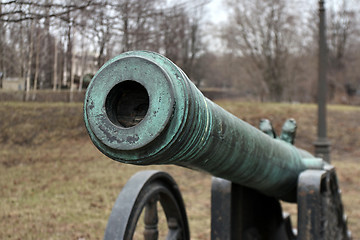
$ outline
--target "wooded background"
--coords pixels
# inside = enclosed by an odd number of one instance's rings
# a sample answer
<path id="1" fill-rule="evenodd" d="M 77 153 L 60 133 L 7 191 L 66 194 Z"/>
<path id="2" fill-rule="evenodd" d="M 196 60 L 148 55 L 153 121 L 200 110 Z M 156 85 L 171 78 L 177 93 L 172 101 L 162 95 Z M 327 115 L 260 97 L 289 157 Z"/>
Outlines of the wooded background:
<path id="1" fill-rule="evenodd" d="M 316 100 L 318 32 L 317 1 L 253 0 L 224 0 L 219 3 L 226 14 L 226 21 L 216 21 L 217 11 L 208 7 L 212 0 L 189 1 L 141 0 L 48 0 L 6 1 L 2 0 L 0 4 L 0 71 L 3 76 L 0 82 L 0 88 L 7 79 L 20 78 L 26 91 L 42 89 L 81 91 L 88 83 L 97 70 L 109 59 L 125 51 L 134 50 L 149 50 L 161 53 L 180 66 L 198 87 L 234 90 L 241 96 L 266 101 L 310 102 Z M 327 0 L 326 5 L 327 22 L 329 99 L 337 102 L 350 103 L 352 98 L 360 94 L 360 15 L 359 4 L 351 0 Z M 315 5 L 307 8 L 297 7 L 310 4 Z"/>

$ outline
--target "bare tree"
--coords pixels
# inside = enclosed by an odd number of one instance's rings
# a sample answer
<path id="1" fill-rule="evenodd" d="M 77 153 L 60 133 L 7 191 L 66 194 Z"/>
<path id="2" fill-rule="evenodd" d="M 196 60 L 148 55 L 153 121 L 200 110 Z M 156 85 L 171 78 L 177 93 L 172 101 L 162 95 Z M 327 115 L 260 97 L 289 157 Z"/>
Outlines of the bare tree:
<path id="1" fill-rule="evenodd" d="M 347 64 L 348 66 L 349 61 L 354 61 L 354 60 L 349 51 L 350 42 L 356 40 L 354 36 L 356 25 L 355 10 L 349 10 L 346 5 L 346 0 L 342 0 L 340 8 L 336 10 L 334 8 L 330 8 L 328 12 L 328 38 L 329 60 L 329 70 L 331 74 L 329 74 L 330 86 L 330 97 L 334 99 L 337 90 L 341 92 L 345 91 L 348 95 L 352 94 L 351 88 L 355 88 L 353 79 L 346 78 Z"/>
<path id="2" fill-rule="evenodd" d="M 137 49 L 150 50 L 154 50 L 154 46 L 158 46 L 155 42 L 157 39 L 156 35 L 158 34 L 158 19 L 161 15 L 163 10 L 162 9 L 165 2 L 164 0 L 121 0 L 116 3 L 116 10 L 119 17 L 119 24 L 114 28 L 119 32 L 122 42 L 121 51 L 127 51 Z"/>
<path id="3" fill-rule="evenodd" d="M 255 0 L 229 0 L 228 4 L 232 6 L 233 10 L 231 16 L 231 20 L 223 34 L 223 37 L 227 43 L 227 45 L 236 55 L 247 57 L 251 63 L 251 68 L 248 72 L 253 75 L 254 80 L 259 76 L 262 77 L 258 81 L 260 86 L 265 86 L 260 90 L 260 94 L 268 93 L 271 99 L 277 101 L 282 100 L 285 86 L 285 77 L 287 69 L 287 63 L 292 51 L 296 51 L 295 41 L 296 39 L 296 17 L 286 10 L 286 1 L 282 0 L 273 0 L 269 1 Z"/>
<path id="4" fill-rule="evenodd" d="M 188 74 L 192 74 L 194 67 L 202 49 L 201 33 L 201 7 L 210 0 L 202 0 L 196 3 L 188 0 L 180 2 L 170 3 L 165 0 L 85 0 L 67 0 L 61 1 L 50 0 L 26 1 L 10 0 L 4 3 L 0 2 L 0 25 L 6 25 L 6 29 L 0 31 L 9 31 L 5 37 L 0 36 L 0 52 L 4 54 L 0 58 L 0 67 L 15 76 L 28 76 L 28 81 L 35 89 L 52 88 L 56 90 L 58 85 L 64 85 L 73 89 L 79 78 L 78 90 L 82 88 L 84 76 L 88 74 L 89 68 L 84 67 L 95 65 L 99 68 L 109 58 L 123 51 L 134 50 L 151 50 L 164 53 L 170 58 L 183 67 Z M 28 38 L 31 21 L 35 23 L 32 39 Z"/>
<path id="5" fill-rule="evenodd" d="M 161 22 L 159 35 L 162 42 L 162 50 L 165 55 L 181 67 L 191 79 L 199 74 L 194 72 L 195 65 L 202 65 L 195 62 L 200 58 L 200 52 L 205 50 L 204 44 L 202 38 L 203 31 L 202 27 L 204 11 L 204 6 L 210 1 L 204 0 L 205 1 L 189 2 L 182 2 L 163 10 L 163 19 Z M 202 80 L 194 80 L 198 82 Z"/>
<path id="6" fill-rule="evenodd" d="M 3 6 L 3 10 L 0 14 L 0 21 L 5 22 L 19 22 L 23 21 L 39 19 L 48 18 L 61 18 L 67 15 L 72 12 L 85 9 L 90 6 L 91 6 L 100 4 L 93 0 L 78 1 L 74 3 L 66 1 L 61 3 L 51 3 L 47 0 L 42 0 L 38 1 L 32 0 L 28 1 L 16 0 L 12 0 L 0 4 Z M 50 9 L 52 10 L 47 14 L 43 13 Z"/>

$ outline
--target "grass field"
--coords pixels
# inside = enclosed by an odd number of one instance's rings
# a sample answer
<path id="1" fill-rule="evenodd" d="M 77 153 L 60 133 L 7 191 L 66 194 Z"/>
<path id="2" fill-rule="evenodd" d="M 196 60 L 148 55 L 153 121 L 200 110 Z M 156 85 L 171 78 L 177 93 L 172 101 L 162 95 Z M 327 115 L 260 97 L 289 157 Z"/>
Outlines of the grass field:
<path id="1" fill-rule="evenodd" d="M 120 164 L 105 157 L 93 146 L 84 128 L 81 104 L 43 103 L 12 103 L 0 102 L 0 239 L 102 239 L 109 214 L 118 194 L 130 176 L 139 170 L 150 169 L 158 169 L 167 171 L 174 177 L 181 189 L 187 209 L 191 229 L 192 239 L 210 239 L 210 192 L 211 176 L 175 166 L 163 166 L 141 167 Z M 360 127 L 358 123 L 360 116 L 360 107 L 329 106 L 328 133 L 332 143 L 332 163 L 336 166 L 346 212 L 349 218 L 349 227 L 353 234 L 354 239 L 359 239 L 360 235 L 360 148 Z M 296 145 L 313 152 L 312 144 L 316 139 L 316 105 L 247 103 L 232 101 L 221 101 L 217 103 L 244 120 L 256 126 L 260 119 L 266 117 L 271 119 L 275 128 L 280 129 L 286 118 L 293 117 L 298 121 L 298 127 Z M 285 205 L 287 211 L 295 213 L 295 206 Z"/>

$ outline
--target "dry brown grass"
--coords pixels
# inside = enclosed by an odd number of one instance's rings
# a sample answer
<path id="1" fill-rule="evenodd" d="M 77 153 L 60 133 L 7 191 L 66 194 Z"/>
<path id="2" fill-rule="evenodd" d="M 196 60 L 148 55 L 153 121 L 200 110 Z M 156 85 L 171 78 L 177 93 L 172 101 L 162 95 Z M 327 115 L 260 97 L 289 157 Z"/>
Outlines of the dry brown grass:
<path id="1" fill-rule="evenodd" d="M 96 150 L 86 135 L 82 120 L 82 104 L 10 103 L 0 102 L 0 239 L 102 239 L 108 217 L 117 195 L 129 177 L 139 170 L 150 169 L 159 169 L 169 172 L 175 179 L 179 185 L 183 195 L 189 216 L 192 239 L 209 239 L 210 229 L 210 191 L 211 177 L 205 174 L 173 166 L 140 167 L 121 164 L 106 158 Z M 331 106 L 329 112 L 329 135 L 333 145 L 332 159 L 337 171 L 346 212 L 349 217 L 349 226 L 356 240 L 360 235 L 360 200 L 359 195 L 360 189 L 359 138 L 360 128 L 357 121 L 360 117 L 360 109 L 355 107 Z M 265 104 L 222 101 L 219 104 L 241 118 L 255 125 L 264 117 L 271 119 L 276 128 L 280 129 L 283 122 L 287 117 L 294 117 L 298 123 L 297 145 L 312 151 L 312 144 L 316 135 L 316 109 L 315 105 Z M 293 206 L 285 206 L 291 212 L 296 212 Z"/>

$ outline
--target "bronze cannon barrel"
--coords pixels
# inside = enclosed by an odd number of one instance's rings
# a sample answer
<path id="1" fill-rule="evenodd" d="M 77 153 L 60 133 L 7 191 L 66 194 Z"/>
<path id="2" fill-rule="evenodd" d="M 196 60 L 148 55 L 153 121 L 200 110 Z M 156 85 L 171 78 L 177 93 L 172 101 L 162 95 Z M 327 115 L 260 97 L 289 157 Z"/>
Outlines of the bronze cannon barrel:
<path id="1" fill-rule="evenodd" d="M 281 140 L 272 138 L 226 111 L 205 97 L 186 76 L 183 71 L 168 59 L 156 53 L 143 51 L 136 51 L 121 54 L 108 62 L 99 70 L 90 83 L 86 94 L 84 108 L 84 116 L 86 127 L 91 138 L 96 147 L 107 156 L 120 162 L 140 165 L 159 164 L 173 164 L 200 170 L 245 186 L 258 190 L 267 195 L 294 201 L 298 175 L 303 171 L 310 168 L 321 169 L 324 165 L 322 160 L 315 158 L 309 153 Z"/>

